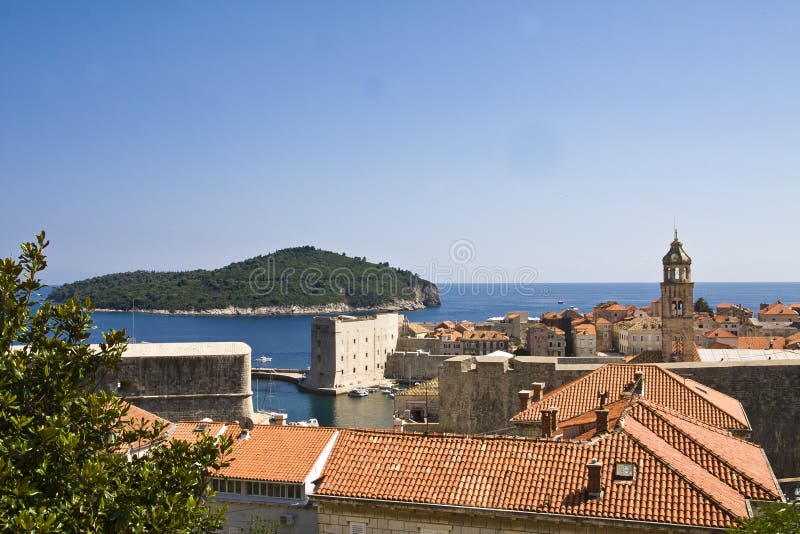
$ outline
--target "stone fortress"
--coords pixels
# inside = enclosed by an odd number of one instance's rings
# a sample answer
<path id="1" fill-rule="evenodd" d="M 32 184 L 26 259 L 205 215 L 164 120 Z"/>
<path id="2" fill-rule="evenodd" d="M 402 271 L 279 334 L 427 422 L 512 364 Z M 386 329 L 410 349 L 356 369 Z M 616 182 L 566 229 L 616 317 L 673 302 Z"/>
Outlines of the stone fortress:
<path id="1" fill-rule="evenodd" d="M 203 342 L 199 343 L 149 343 L 129 344 L 123 356 L 120 370 L 110 372 L 101 379 L 101 388 L 116 392 L 137 406 L 171 421 L 207 419 L 233 421 L 253 416 L 251 381 L 251 348 L 243 342 Z"/>
<path id="2" fill-rule="evenodd" d="M 350 389 L 375 385 L 384 380 L 387 357 L 396 350 L 400 316 L 396 313 L 379 313 L 373 316 L 359 316 L 313 317 L 311 328 L 311 364 L 306 380 L 301 384 L 302 389 L 319 393 L 330 394 L 347 393 Z"/>

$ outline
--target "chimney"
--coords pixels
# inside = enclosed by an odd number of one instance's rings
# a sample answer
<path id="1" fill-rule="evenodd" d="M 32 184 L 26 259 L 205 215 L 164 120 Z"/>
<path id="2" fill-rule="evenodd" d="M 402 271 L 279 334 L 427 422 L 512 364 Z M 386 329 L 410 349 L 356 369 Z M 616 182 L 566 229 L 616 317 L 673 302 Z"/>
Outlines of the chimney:
<path id="1" fill-rule="evenodd" d="M 520 410 L 525 410 L 530 407 L 531 399 L 531 391 L 527 390 L 519 390 L 518 394 L 520 406 Z"/>
<path id="2" fill-rule="evenodd" d="M 535 402 L 543 398 L 543 394 L 545 383 L 543 382 L 535 382 L 531 384 L 531 388 L 533 401 Z"/>
<path id="3" fill-rule="evenodd" d="M 587 492 L 589 498 L 601 498 L 603 493 L 601 482 L 602 472 L 602 463 L 595 458 L 593 458 L 586 464 L 587 468 L 588 479 Z"/>
<path id="4" fill-rule="evenodd" d="M 595 435 L 603 434 L 609 432 L 608 424 L 609 426 L 608 418 L 609 412 L 606 408 L 595 409 L 596 419 L 596 430 Z"/>
<path id="5" fill-rule="evenodd" d="M 250 438 L 250 434 L 248 429 L 242 429 L 237 439 L 242 440 L 246 440 Z"/>
<path id="6" fill-rule="evenodd" d="M 286 425 L 287 415 L 282 413 L 274 413 L 273 417 L 275 421 L 275 425 L 281 426 L 285 426 Z"/>
<path id="7" fill-rule="evenodd" d="M 774 339 L 771 338 L 769 341 L 769 349 L 773 349 L 774 347 Z"/>
<path id="8" fill-rule="evenodd" d="M 634 393 L 644 398 L 645 394 L 645 387 L 644 372 L 638 369 L 634 374 Z"/>
<path id="9" fill-rule="evenodd" d="M 403 432 L 403 425 L 406 423 L 399 417 L 395 417 L 394 420 L 393 424 L 393 428 L 395 432 Z"/>
<path id="10" fill-rule="evenodd" d="M 555 435 L 558 427 L 558 421 L 557 417 L 558 413 L 558 407 L 550 407 L 551 415 L 550 421 L 551 427 L 551 435 Z"/>
<path id="11" fill-rule="evenodd" d="M 551 427 L 550 419 L 552 415 L 550 409 L 541 409 L 541 436 L 545 438 L 550 438 L 552 434 Z"/>

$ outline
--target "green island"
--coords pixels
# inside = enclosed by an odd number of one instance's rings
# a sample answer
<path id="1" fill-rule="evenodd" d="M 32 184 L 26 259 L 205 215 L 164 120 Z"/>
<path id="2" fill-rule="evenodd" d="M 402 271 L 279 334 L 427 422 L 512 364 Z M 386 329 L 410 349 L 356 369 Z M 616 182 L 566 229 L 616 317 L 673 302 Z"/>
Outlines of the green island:
<path id="1" fill-rule="evenodd" d="M 98 310 L 121 311 L 131 310 L 183 314 L 265 314 L 335 313 L 375 310 L 409 310 L 441 305 L 438 290 L 434 284 L 409 271 L 390 267 L 387 263 L 372 263 L 363 258 L 317 249 L 311 245 L 285 249 L 231 264 L 218 269 L 175 272 L 137 271 L 104 275 L 58 286 L 49 295 L 47 299 L 62 303 L 69 297 L 89 297 Z"/>

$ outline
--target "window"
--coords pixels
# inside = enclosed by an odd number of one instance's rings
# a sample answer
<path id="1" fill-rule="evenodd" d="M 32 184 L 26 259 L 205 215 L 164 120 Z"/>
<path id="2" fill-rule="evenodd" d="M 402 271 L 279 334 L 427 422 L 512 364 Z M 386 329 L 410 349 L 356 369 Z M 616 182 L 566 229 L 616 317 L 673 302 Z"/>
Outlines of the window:
<path id="1" fill-rule="evenodd" d="M 302 486 L 297 484 L 286 484 L 252 481 L 247 483 L 246 490 L 248 495 L 262 496 L 271 498 L 297 500 L 302 499 L 303 493 Z"/>
<path id="2" fill-rule="evenodd" d="M 219 493 L 236 494 L 241 494 L 241 481 L 235 480 L 216 478 L 211 479 L 211 487 Z"/>
<path id="3" fill-rule="evenodd" d="M 447 530 L 436 530 L 428 528 L 420 527 L 419 533 L 422 534 L 447 534 Z"/>
<path id="4" fill-rule="evenodd" d="M 351 522 L 349 525 L 350 529 L 349 530 L 349 534 L 366 534 L 367 532 L 366 523 L 356 522 Z"/>

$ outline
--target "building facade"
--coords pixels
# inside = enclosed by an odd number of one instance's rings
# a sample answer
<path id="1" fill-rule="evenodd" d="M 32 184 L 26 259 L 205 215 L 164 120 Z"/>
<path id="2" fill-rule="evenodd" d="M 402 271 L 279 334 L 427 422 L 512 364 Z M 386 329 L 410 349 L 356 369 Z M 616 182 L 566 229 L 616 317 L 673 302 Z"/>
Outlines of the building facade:
<path id="1" fill-rule="evenodd" d="M 386 360 L 389 354 L 395 351 L 397 344 L 399 317 L 397 313 L 381 313 L 374 316 L 359 317 L 349 316 L 327 317 L 315 317 L 312 322 L 311 331 L 311 365 L 306 381 L 300 385 L 305 389 L 334 394 L 345 393 L 353 388 L 378 384 L 383 380 Z"/>

